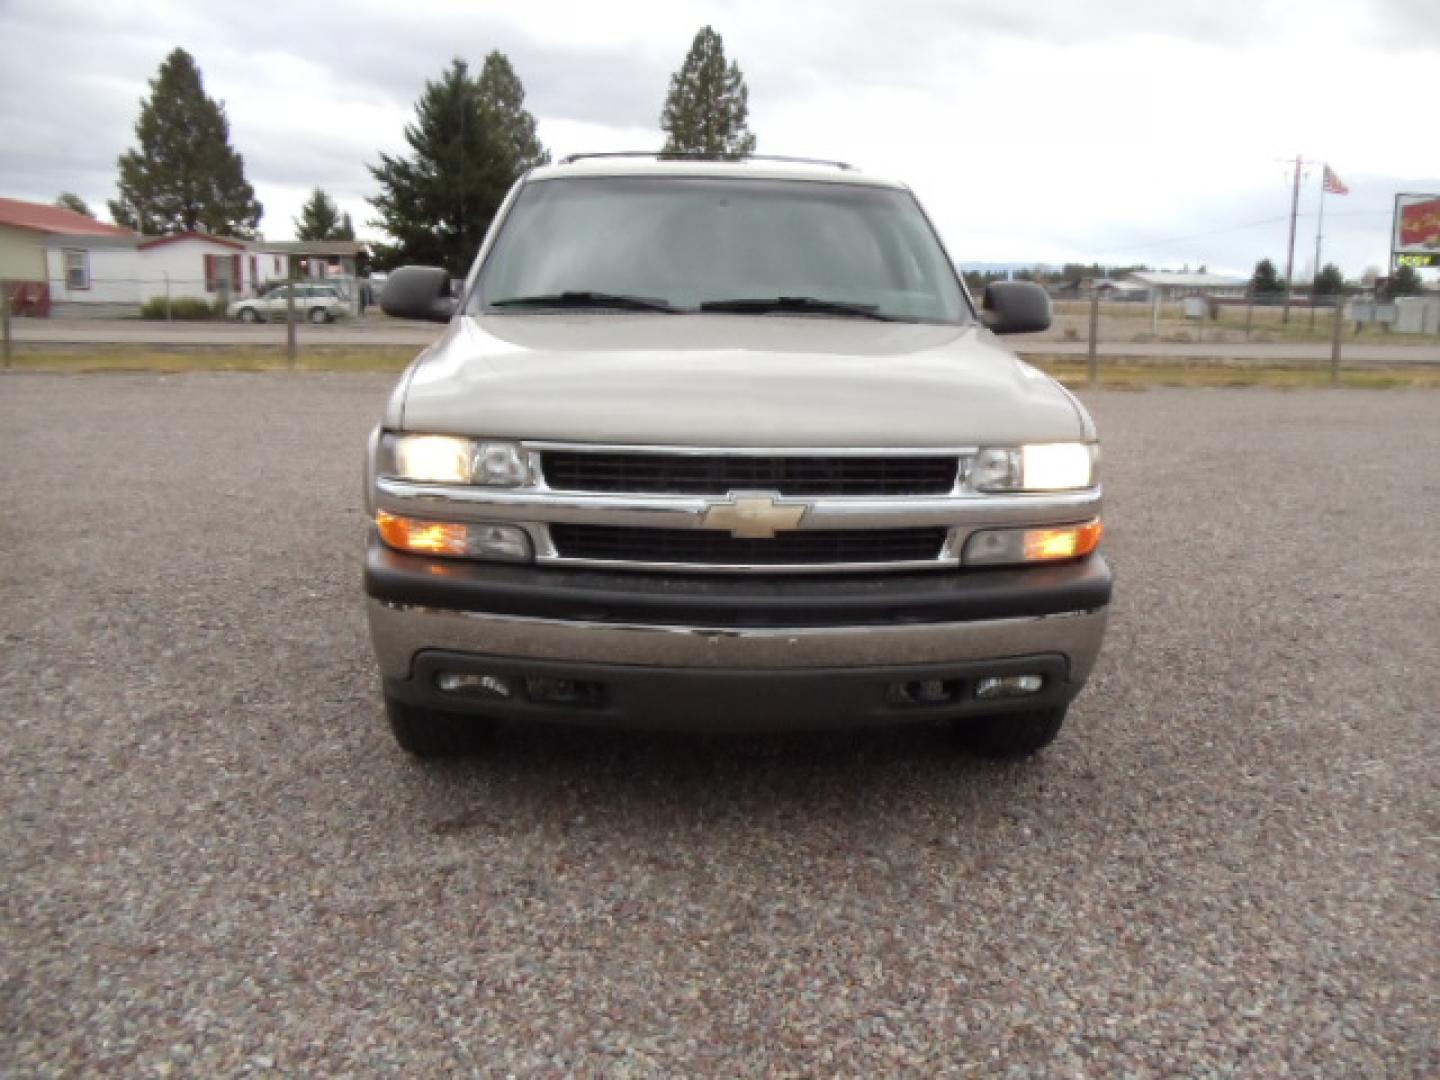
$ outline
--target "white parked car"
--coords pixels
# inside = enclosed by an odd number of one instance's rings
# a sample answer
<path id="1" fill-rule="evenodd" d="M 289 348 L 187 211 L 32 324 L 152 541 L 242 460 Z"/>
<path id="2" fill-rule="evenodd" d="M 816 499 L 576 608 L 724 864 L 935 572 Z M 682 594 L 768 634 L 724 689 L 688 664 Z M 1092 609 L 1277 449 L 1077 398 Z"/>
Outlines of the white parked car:
<path id="1" fill-rule="evenodd" d="M 282 285 L 260 296 L 241 300 L 231 304 L 228 309 L 228 316 L 243 322 L 274 321 L 286 321 L 290 289 L 295 289 L 295 317 L 314 323 L 326 323 L 351 314 L 350 302 L 332 285 L 299 282 L 292 285 Z"/>

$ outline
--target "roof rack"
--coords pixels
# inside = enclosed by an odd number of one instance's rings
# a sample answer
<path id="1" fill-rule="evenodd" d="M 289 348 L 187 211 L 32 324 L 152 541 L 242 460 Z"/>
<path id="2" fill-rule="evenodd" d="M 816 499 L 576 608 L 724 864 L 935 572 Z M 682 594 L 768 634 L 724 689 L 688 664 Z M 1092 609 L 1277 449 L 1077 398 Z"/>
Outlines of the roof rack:
<path id="1" fill-rule="evenodd" d="M 559 165 L 571 164 L 581 160 L 611 158 L 639 158 L 730 161 L 753 160 L 827 166 L 846 171 L 857 171 L 851 163 L 834 160 L 795 156 L 750 153 L 732 154 L 704 151 L 663 151 L 620 151 L 577 153 L 568 155 L 560 160 Z"/>

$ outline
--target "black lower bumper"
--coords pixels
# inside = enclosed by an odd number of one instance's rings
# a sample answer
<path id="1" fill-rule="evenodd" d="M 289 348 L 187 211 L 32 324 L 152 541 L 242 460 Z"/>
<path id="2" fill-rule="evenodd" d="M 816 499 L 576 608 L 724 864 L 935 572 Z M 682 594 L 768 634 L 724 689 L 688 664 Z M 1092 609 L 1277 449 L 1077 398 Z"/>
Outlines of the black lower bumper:
<path id="1" fill-rule="evenodd" d="M 1104 608 L 1112 595 L 1112 574 L 1104 558 L 1097 554 L 1080 561 L 1045 567 L 786 577 L 763 575 L 689 575 L 548 568 L 425 558 L 398 553 L 386 547 L 372 531 L 366 551 L 365 588 L 368 596 L 391 604 L 569 621 L 720 627 L 813 626 L 872 626 L 1032 617 Z"/>
<path id="2" fill-rule="evenodd" d="M 945 720 L 1065 705 L 1081 688 L 1068 680 L 1066 658 L 1055 654 L 950 664 L 909 665 L 855 669 L 749 670 L 682 669 L 532 660 L 429 651 L 417 655 L 410 680 L 385 680 L 386 695 L 406 703 L 524 723 L 549 721 L 592 726 L 702 731 L 759 731 L 825 729 Z M 984 677 L 1035 674 L 1043 680 L 1041 691 L 1020 698 L 985 700 L 975 694 Z M 459 694 L 440 690 L 441 675 L 485 676 L 488 685 L 482 694 Z"/>

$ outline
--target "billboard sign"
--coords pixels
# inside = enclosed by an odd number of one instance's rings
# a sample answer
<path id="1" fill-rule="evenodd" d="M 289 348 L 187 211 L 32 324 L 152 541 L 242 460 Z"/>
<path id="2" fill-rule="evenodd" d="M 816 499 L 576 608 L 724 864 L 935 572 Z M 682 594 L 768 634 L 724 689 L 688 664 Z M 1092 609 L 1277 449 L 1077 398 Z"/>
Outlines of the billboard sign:
<path id="1" fill-rule="evenodd" d="M 1392 238 L 1392 252 L 1396 255 L 1426 255 L 1440 252 L 1440 194 L 1400 194 L 1396 196 Z"/>

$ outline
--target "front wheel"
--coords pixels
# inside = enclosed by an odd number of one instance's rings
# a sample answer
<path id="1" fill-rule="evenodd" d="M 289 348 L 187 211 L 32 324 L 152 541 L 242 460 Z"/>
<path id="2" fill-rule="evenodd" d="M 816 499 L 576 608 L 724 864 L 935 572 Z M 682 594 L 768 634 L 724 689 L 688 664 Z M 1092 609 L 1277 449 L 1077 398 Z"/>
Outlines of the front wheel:
<path id="1" fill-rule="evenodd" d="M 328 312 L 323 308 L 314 308 L 309 313 L 309 321 L 313 324 L 322 324 L 330 321 Z"/>
<path id="2" fill-rule="evenodd" d="M 1018 758 L 1030 756 L 1047 746 L 1056 738 L 1063 725 L 1068 706 L 1062 705 L 1036 711 L 1008 713 L 955 721 L 956 735 L 966 749 L 987 757 L 1002 758 Z"/>
<path id="3" fill-rule="evenodd" d="M 397 743 L 407 752 L 419 758 L 438 758 L 458 756 L 475 749 L 482 738 L 493 729 L 494 722 L 486 718 L 429 708 L 400 701 L 386 694 L 385 705 L 392 733 Z"/>
<path id="4" fill-rule="evenodd" d="M 254 309 L 246 307 L 240 310 L 238 318 L 241 322 L 248 323 L 254 323 L 258 322 L 258 315 Z"/>

